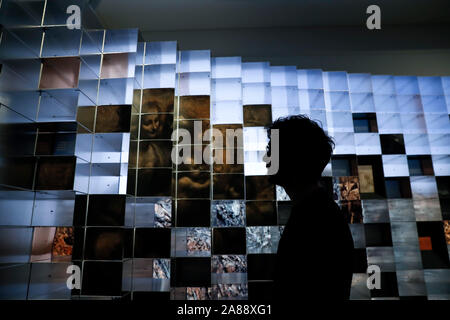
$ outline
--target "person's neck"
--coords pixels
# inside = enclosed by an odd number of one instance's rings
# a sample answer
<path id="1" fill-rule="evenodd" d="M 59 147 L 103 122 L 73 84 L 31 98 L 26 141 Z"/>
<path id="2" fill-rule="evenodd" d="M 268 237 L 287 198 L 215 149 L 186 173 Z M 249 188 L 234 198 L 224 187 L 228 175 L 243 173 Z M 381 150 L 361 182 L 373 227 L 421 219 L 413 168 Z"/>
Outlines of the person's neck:
<path id="1" fill-rule="evenodd" d="M 296 185 L 288 187 L 284 187 L 291 200 L 295 203 L 300 203 L 307 200 L 314 193 L 318 190 L 320 186 L 317 180 L 314 182 L 307 185 Z"/>

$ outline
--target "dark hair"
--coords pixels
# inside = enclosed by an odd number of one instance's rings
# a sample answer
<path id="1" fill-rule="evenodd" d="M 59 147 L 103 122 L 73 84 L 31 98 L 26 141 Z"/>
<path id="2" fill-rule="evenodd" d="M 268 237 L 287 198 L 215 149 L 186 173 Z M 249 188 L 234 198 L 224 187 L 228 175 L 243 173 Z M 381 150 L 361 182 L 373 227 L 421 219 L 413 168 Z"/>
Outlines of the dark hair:
<path id="1" fill-rule="evenodd" d="M 316 180 L 320 178 L 322 172 L 329 161 L 335 145 L 331 137 L 329 137 L 318 123 L 312 120 L 305 115 L 292 115 L 294 116 L 282 117 L 266 128 L 271 129 L 279 129 L 279 169 L 280 175 L 287 177 L 300 176 L 306 180 Z M 271 140 L 271 130 L 268 130 L 268 136 Z"/>

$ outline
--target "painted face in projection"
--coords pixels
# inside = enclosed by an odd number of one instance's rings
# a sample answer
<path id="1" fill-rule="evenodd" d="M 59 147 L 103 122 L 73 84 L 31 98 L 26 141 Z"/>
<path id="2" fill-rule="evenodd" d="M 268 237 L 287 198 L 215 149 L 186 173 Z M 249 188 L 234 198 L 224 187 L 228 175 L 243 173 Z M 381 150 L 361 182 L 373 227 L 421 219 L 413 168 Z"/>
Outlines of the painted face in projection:
<path id="1" fill-rule="evenodd" d="M 160 120 L 160 116 L 157 114 L 149 114 L 151 115 L 146 115 L 142 117 L 142 130 L 141 134 L 142 138 L 147 139 L 153 139 L 158 138 L 162 131 L 162 125 Z"/>

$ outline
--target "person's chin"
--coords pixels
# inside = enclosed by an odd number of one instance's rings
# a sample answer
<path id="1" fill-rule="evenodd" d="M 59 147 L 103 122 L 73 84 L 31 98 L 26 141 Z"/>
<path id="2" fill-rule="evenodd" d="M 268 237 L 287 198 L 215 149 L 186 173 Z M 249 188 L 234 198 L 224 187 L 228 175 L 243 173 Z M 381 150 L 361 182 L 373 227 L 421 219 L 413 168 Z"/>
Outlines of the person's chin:
<path id="1" fill-rule="evenodd" d="M 269 183 L 274 184 L 279 184 L 279 179 L 278 174 L 273 174 L 275 175 L 271 175 L 267 176 L 269 177 L 268 179 Z"/>

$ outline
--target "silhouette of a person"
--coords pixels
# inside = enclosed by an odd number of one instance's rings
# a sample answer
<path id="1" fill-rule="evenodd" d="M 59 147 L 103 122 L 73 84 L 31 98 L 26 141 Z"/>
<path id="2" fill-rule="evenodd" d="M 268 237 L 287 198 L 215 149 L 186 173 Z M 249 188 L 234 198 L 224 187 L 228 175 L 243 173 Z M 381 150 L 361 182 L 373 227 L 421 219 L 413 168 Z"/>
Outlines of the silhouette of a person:
<path id="1" fill-rule="evenodd" d="M 344 300 L 349 298 L 352 277 L 353 243 L 352 236 L 348 225 L 338 206 L 334 201 L 331 193 L 326 191 L 320 182 L 320 177 L 332 154 L 334 143 L 317 123 L 302 115 L 298 115 L 276 120 L 268 129 L 279 129 L 279 171 L 269 177 L 272 183 L 282 186 L 293 202 L 291 213 L 280 240 L 278 248 L 274 277 L 273 298 L 283 303 L 286 308 L 297 307 L 300 300 Z M 267 149 L 269 157 L 271 152 L 270 140 Z"/>

